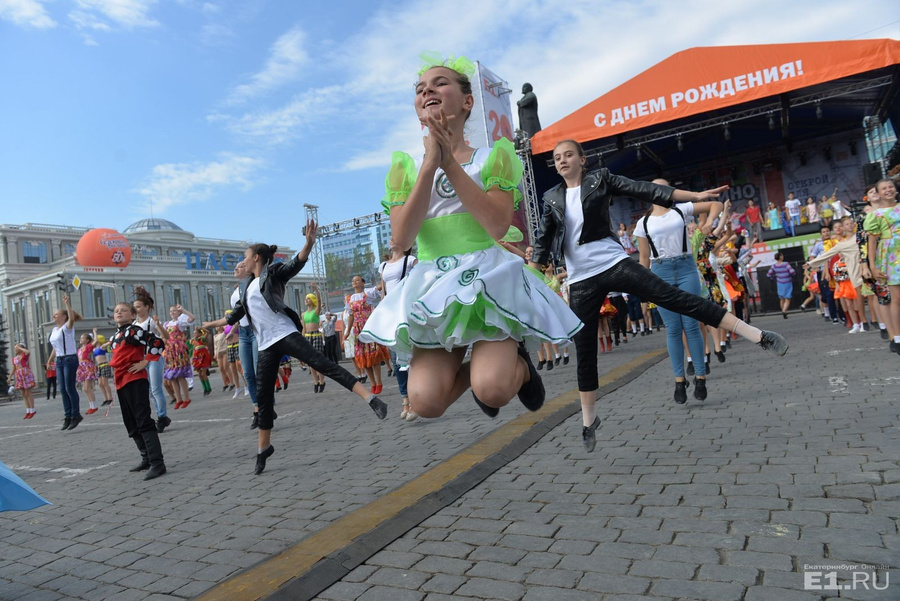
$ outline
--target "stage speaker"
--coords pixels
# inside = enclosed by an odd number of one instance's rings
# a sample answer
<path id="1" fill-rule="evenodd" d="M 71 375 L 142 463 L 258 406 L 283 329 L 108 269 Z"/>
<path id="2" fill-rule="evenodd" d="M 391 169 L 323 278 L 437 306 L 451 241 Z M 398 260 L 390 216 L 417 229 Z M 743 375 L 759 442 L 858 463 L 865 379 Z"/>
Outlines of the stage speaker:
<path id="1" fill-rule="evenodd" d="M 864 181 L 866 186 L 873 184 L 877 181 L 882 178 L 882 168 L 880 164 L 876 162 L 872 162 L 864 165 L 863 168 Z"/>

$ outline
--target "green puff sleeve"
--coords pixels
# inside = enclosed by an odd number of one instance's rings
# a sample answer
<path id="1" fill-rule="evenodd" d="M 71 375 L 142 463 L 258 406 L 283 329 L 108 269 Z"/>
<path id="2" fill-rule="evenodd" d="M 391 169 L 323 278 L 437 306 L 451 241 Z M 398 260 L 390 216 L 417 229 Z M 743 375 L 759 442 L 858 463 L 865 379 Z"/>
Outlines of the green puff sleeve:
<path id="1" fill-rule="evenodd" d="M 392 155 L 391 165 L 385 181 L 385 194 L 381 202 L 385 213 L 389 215 L 392 207 L 404 204 L 411 192 L 417 176 L 417 170 L 414 161 L 411 156 L 403 152 L 395 151 Z"/>
<path id="2" fill-rule="evenodd" d="M 522 179 L 524 168 L 522 163 L 516 154 L 513 143 L 505 138 L 499 138 L 494 144 L 485 164 L 481 170 L 481 177 L 485 192 L 497 186 L 503 191 L 512 191 L 514 196 L 514 205 L 517 210 L 523 196 L 518 187 Z"/>

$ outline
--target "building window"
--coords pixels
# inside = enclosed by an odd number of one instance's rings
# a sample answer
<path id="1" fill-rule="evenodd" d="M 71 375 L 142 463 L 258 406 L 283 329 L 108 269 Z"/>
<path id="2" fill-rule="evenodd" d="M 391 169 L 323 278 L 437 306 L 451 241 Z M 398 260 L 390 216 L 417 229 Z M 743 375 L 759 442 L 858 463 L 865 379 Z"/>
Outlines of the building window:
<path id="1" fill-rule="evenodd" d="M 76 243 L 67 243 L 63 246 L 64 256 L 74 256 L 76 249 Z"/>
<path id="2" fill-rule="evenodd" d="M 47 247 L 46 243 L 38 242 L 23 242 L 23 263 L 47 263 Z"/>

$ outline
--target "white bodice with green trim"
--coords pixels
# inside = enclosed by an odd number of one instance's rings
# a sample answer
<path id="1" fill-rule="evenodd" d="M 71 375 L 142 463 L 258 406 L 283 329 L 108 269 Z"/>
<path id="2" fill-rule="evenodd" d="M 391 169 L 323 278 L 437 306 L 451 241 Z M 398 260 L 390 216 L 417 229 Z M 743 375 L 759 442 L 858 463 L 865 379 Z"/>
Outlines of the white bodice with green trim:
<path id="1" fill-rule="evenodd" d="M 434 182 L 432 186 L 429 207 L 424 220 L 427 220 L 467 212 L 442 168 L 438 168 L 434 176 Z M 469 162 L 460 165 L 463 169 L 480 188 L 484 190 L 484 186 L 481 175 L 481 171 L 490 153 L 490 148 L 479 148 L 474 151 Z M 420 157 L 416 162 L 416 169 L 420 170 L 424 157 Z"/>

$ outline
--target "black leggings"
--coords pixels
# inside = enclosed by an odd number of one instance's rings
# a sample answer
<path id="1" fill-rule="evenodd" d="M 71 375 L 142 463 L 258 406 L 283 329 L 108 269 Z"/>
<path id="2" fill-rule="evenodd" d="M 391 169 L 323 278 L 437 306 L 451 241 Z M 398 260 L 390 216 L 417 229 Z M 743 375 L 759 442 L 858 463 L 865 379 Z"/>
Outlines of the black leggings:
<path id="1" fill-rule="evenodd" d="M 265 349 L 259 349 L 257 368 L 257 394 L 259 430 L 271 430 L 273 425 L 274 409 L 274 389 L 281 358 L 287 354 L 297 359 L 351 391 L 358 382 L 356 378 L 343 368 L 339 366 L 314 349 L 301 333 L 294 332 Z"/>
<path id="2" fill-rule="evenodd" d="M 712 302 L 681 290 L 667 283 L 649 270 L 632 260 L 622 260 L 610 269 L 588 279 L 570 284 L 570 307 L 585 325 L 574 337 L 578 362 L 577 373 L 578 389 L 585 392 L 597 390 L 599 386 L 597 361 L 598 353 L 598 332 L 599 311 L 609 291 L 616 291 L 639 296 L 643 302 L 652 302 L 665 309 L 691 317 L 703 323 L 717 327 L 726 314 L 726 310 Z"/>

